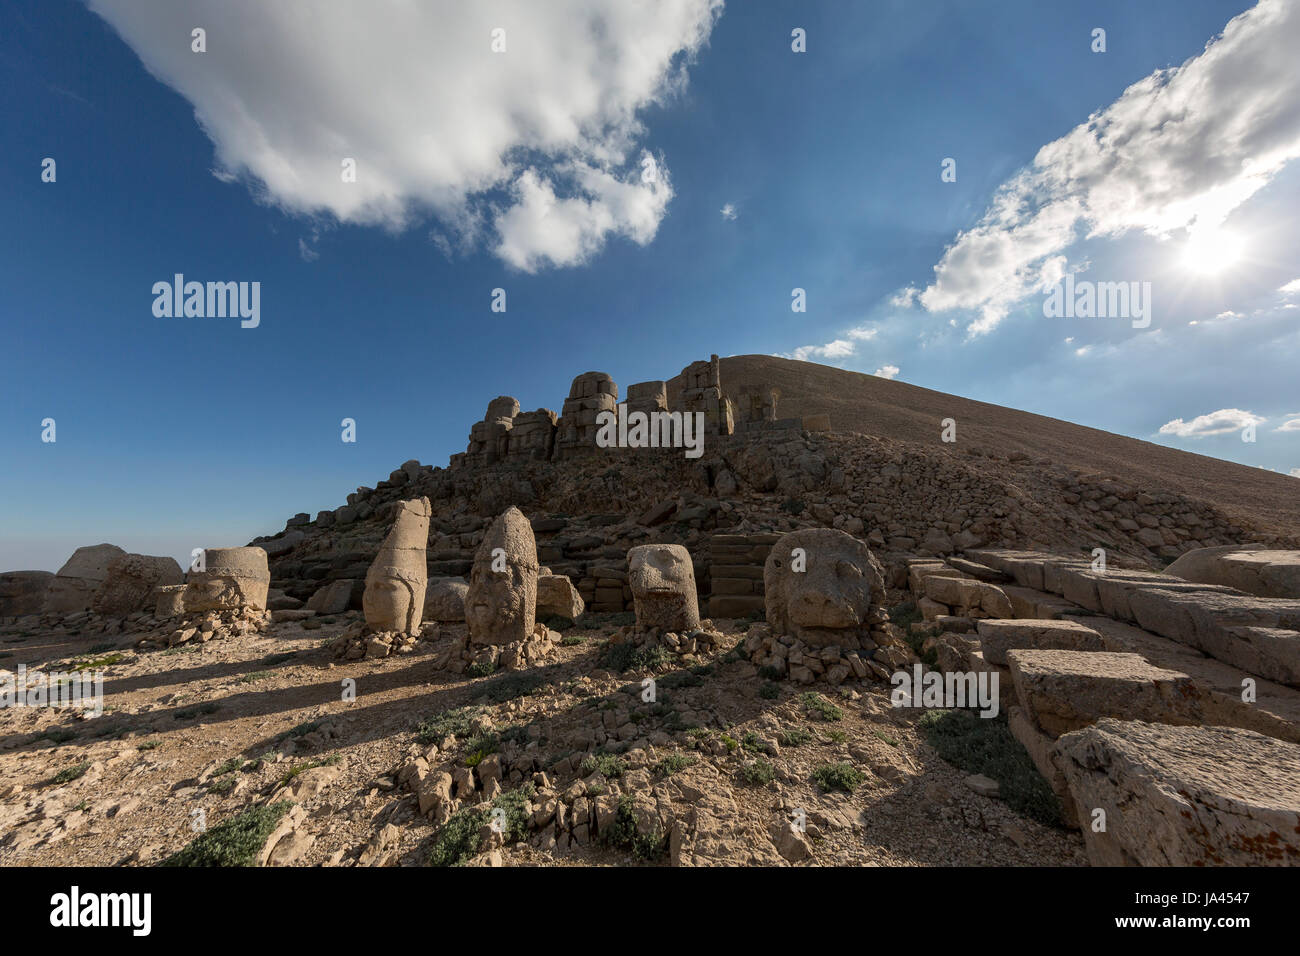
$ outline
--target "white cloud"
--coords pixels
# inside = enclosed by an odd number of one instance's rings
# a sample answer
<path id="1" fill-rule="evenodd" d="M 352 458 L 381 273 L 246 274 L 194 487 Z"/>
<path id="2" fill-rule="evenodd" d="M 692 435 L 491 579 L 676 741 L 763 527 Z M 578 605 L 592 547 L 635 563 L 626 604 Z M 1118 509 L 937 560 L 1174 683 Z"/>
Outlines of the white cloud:
<path id="1" fill-rule="evenodd" d="M 879 329 L 872 327 L 858 327 L 850 330 L 846 333 L 850 339 L 861 341 L 868 341 L 874 339 L 878 334 Z"/>
<path id="2" fill-rule="evenodd" d="M 1300 293 L 1300 277 L 1285 284 L 1277 290 L 1285 295 Z"/>
<path id="3" fill-rule="evenodd" d="M 399 229 L 432 212 L 461 247 L 484 241 L 509 263 L 525 270 L 584 262 L 614 235 L 643 244 L 652 240 L 672 194 L 666 168 L 658 161 L 651 182 L 643 175 L 646 131 L 637 116 L 641 108 L 665 102 L 686 84 L 685 64 L 707 41 L 723 0 L 669 0 L 655 4 L 607 4 L 592 0 L 499 0 L 470 4 L 449 0 L 300 0 L 286 4 L 243 0 L 196 0 L 183 4 L 141 4 L 126 0 L 89 0 L 90 7 L 113 26 L 155 76 L 192 102 L 197 121 L 214 143 L 217 176 L 247 181 L 260 198 L 295 214 L 329 216 L 340 222 Z M 189 33 L 196 23 L 207 29 L 207 53 L 191 53 Z M 356 182 L 344 183 L 340 174 L 344 158 L 356 159 Z M 492 30 L 505 29 L 506 52 L 492 53 Z"/>
<path id="4" fill-rule="evenodd" d="M 1240 431 L 1250 425 L 1262 424 L 1266 419 L 1244 410 L 1229 408 L 1198 416 L 1189 422 L 1179 418 L 1171 421 L 1160 427 L 1159 434 L 1188 438 L 1197 438 Z"/>
<path id="5" fill-rule="evenodd" d="M 1290 476 L 1300 478 L 1300 468 L 1292 468 L 1289 473 Z"/>
<path id="6" fill-rule="evenodd" d="M 806 361 L 813 358 L 843 358 L 853 355 L 857 348 L 852 342 L 842 339 L 838 339 L 820 346 L 808 345 L 796 348 L 793 352 L 786 354 L 778 353 L 779 357 L 790 358 L 801 361 Z"/>
<path id="7" fill-rule="evenodd" d="M 918 297 L 930 312 L 961 308 L 979 311 L 967 329 L 973 336 L 993 330 L 1013 306 L 1065 267 L 1055 259 L 1081 235 L 1113 238 L 1135 230 L 1163 238 L 1184 227 L 1212 228 L 1268 182 L 1286 162 L 1300 155 L 1300 72 L 1294 65 L 1296 48 L 1300 46 L 1300 5 L 1288 0 L 1264 0 L 1232 20 L 1204 52 L 1176 68 L 1160 70 L 1129 87 L 1116 101 L 1038 152 L 1031 165 L 1000 187 L 979 223 L 956 238 L 935 267 L 935 279 Z"/>
<path id="8" fill-rule="evenodd" d="M 1300 432 L 1300 417 L 1295 417 L 1286 421 L 1274 430 L 1280 432 Z"/>
<path id="9" fill-rule="evenodd" d="M 730 221 L 734 221 L 737 217 L 737 210 L 733 203 L 727 203 L 721 208 L 720 213 L 723 219 Z"/>
<path id="10" fill-rule="evenodd" d="M 892 365 L 886 365 L 874 371 L 873 375 L 879 377 L 891 380 L 895 378 L 900 372 L 899 367 Z"/>
<path id="11" fill-rule="evenodd" d="M 298 240 L 298 247 L 301 258 L 306 262 L 312 262 L 320 258 L 320 253 L 303 238 L 301 236 Z"/>

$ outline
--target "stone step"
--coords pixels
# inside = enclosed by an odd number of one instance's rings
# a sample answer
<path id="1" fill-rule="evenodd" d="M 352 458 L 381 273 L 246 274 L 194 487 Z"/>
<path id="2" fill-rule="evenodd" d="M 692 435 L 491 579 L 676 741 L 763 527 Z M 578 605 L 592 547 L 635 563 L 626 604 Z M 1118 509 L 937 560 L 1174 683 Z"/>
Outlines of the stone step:
<path id="1" fill-rule="evenodd" d="M 1066 735 L 1056 744 L 1056 760 L 1079 816 L 1090 862 L 1097 866 L 1300 865 L 1300 747 L 1238 728 L 1177 726 L 1105 719 L 1095 725 Z M 1092 825 L 1099 810 L 1105 814 L 1105 828 Z"/>
<path id="2" fill-rule="evenodd" d="M 1257 676 L 1294 687 L 1300 686 L 1300 600 L 1259 598 L 1251 596 L 1202 591 L 1186 593 L 1163 589 L 1133 591 L 1128 599 L 1137 623 L 1144 629 L 1185 644 Z"/>
<path id="3" fill-rule="evenodd" d="M 1083 608 L 1134 623 L 1149 631 L 1185 644 L 1261 678 L 1300 688 L 1300 599 L 1262 598 L 1219 585 L 1186 582 L 1164 574 L 1116 569 L 1105 572 L 1094 571 L 1090 563 L 1042 553 L 986 549 L 967 553 L 981 562 L 1012 574 L 1022 586 L 1056 593 Z M 1025 610 L 1026 601 L 1013 602 L 1013 610 Z"/>
<path id="4" fill-rule="evenodd" d="M 1011 575 L 1005 572 L 971 560 L 955 556 L 951 556 L 945 559 L 947 564 L 951 567 L 984 582 L 995 584 L 1005 584 L 1014 581 Z"/>
<path id="5" fill-rule="evenodd" d="M 984 658 L 990 663 L 1004 667 L 1008 666 L 1007 653 L 1009 649 L 1100 651 L 1106 649 L 1102 637 L 1096 630 L 1072 620 L 1034 620 L 1013 619 L 1009 620 L 983 620 L 975 622 Z"/>
<path id="6" fill-rule="evenodd" d="M 1003 585 L 1001 588 L 1011 603 L 1014 618 L 1041 619 L 1056 619 L 1067 613 L 1080 611 L 1080 607 L 1056 595 L 1037 589 L 1015 585 Z"/>
<path id="7" fill-rule="evenodd" d="M 1080 621 L 1099 633 L 1108 651 L 1140 654 L 1151 663 L 1161 668 L 1186 673 L 1195 681 L 1206 702 L 1208 723 L 1251 730 L 1289 742 L 1300 743 L 1300 690 L 1257 677 L 1179 642 L 1106 617 L 1092 616 Z M 1254 701 L 1242 700 L 1247 679 L 1253 685 Z"/>
<path id="8" fill-rule="evenodd" d="M 1123 652 L 1013 649 L 1006 654 L 1017 698 L 1035 727 L 1053 739 L 1107 717 L 1179 724 L 1205 724 L 1204 695 L 1189 674 L 1157 667 L 1138 654 Z"/>

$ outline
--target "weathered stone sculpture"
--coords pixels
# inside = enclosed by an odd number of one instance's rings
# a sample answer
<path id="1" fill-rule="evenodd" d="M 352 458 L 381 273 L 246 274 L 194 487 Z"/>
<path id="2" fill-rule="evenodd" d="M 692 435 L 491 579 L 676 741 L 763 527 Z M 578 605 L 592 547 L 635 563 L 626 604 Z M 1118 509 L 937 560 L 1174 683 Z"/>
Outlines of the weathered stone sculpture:
<path id="1" fill-rule="evenodd" d="M 115 558 L 109 563 L 105 579 L 95 593 L 92 602 L 92 608 L 97 614 L 116 617 L 124 617 L 143 609 L 152 597 L 156 587 L 183 584 L 184 578 L 179 564 L 172 557 L 125 554 Z"/>
<path id="2" fill-rule="evenodd" d="M 367 572 L 363 603 L 366 624 L 372 631 L 393 631 L 408 635 L 417 634 L 421 625 L 427 581 L 425 552 L 432 506 L 426 497 L 395 503 L 393 524 L 378 554 Z"/>
<path id="3" fill-rule="evenodd" d="M 465 602 L 465 611 L 471 644 L 498 645 L 524 641 L 533 637 L 539 568 L 534 534 L 527 518 L 513 505 L 494 521 L 487 531 L 475 555 Z"/>
<path id="4" fill-rule="evenodd" d="M 203 571 L 190 571 L 183 600 L 186 613 L 234 610 L 244 608 L 265 611 L 270 581 L 270 576 L 266 552 L 261 547 L 205 548 Z"/>
<path id="5" fill-rule="evenodd" d="M 629 567 L 628 580 L 633 596 L 637 627 L 680 632 L 692 631 L 700 627 L 697 593 L 692 559 L 685 547 L 679 545 L 653 544 L 633 547 L 628 553 Z"/>
<path id="6" fill-rule="evenodd" d="M 15 571 L 0 574 L 0 617 L 16 616 L 40 613 L 45 603 L 47 592 L 54 577 L 52 573 L 44 571 Z"/>
<path id="7" fill-rule="evenodd" d="M 450 577 L 430 581 L 427 587 L 424 610 L 424 618 L 429 621 L 438 622 L 463 622 L 465 618 L 465 601 L 469 586 L 460 578 Z"/>
<path id="8" fill-rule="evenodd" d="M 803 529 L 783 535 L 773 547 L 764 567 L 766 619 L 774 635 L 793 635 L 815 648 L 837 645 L 857 646 L 857 640 L 868 636 L 875 618 L 881 614 L 885 597 L 883 571 L 865 543 L 838 529 Z"/>
<path id="9" fill-rule="evenodd" d="M 109 564 L 113 559 L 126 554 L 124 550 L 110 543 L 78 548 L 50 583 L 45 598 L 44 611 L 48 613 L 65 614 L 89 609 L 95 592 L 107 577 Z"/>

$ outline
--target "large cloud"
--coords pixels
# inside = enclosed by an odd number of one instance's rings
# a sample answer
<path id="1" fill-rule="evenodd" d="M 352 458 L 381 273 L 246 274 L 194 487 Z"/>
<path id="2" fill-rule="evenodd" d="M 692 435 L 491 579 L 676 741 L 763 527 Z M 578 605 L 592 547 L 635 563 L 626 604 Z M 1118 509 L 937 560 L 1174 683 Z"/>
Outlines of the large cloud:
<path id="1" fill-rule="evenodd" d="M 653 238 L 672 192 L 663 163 L 646 160 L 639 109 L 666 99 L 685 84 L 685 64 L 707 41 L 723 0 L 665 0 L 649 3 L 604 3 L 599 0 L 424 0 L 414 3 L 397 0 L 195 0 L 182 4 L 139 3 L 134 0 L 89 0 L 90 6 L 116 29 L 154 75 L 188 99 L 215 146 L 218 176 L 247 178 L 265 198 L 290 212 L 400 229 L 430 211 L 462 245 L 488 240 L 503 259 L 521 269 L 581 263 L 613 235 L 644 244 Z M 207 53 L 191 52 L 191 29 L 206 29 Z M 342 182 L 342 159 L 356 159 L 356 182 Z M 505 52 L 492 52 L 493 30 L 504 29 Z"/>
<path id="2" fill-rule="evenodd" d="M 970 330 L 974 335 L 992 330 L 1014 304 L 1062 272 L 1059 255 L 1079 237 L 1115 237 L 1134 230 L 1162 237 L 1181 229 L 1211 229 L 1268 182 L 1286 162 L 1300 155 L 1300 70 L 1295 67 L 1300 41 L 1300 5 L 1292 0 L 1262 0 L 1257 6 L 1233 19 L 1202 53 L 1176 68 L 1156 72 L 1126 89 L 1120 98 L 1063 137 L 1041 148 L 1030 166 L 1001 187 L 976 227 L 960 234 L 935 267 L 935 279 L 918 297 L 930 311 L 964 308 L 980 311 Z"/>
<path id="3" fill-rule="evenodd" d="M 1188 438 L 1197 438 L 1229 433 L 1242 430 L 1248 426 L 1262 424 L 1267 420 L 1243 409 L 1227 408 L 1196 417 L 1189 422 L 1177 417 L 1159 428 L 1159 434 Z"/>

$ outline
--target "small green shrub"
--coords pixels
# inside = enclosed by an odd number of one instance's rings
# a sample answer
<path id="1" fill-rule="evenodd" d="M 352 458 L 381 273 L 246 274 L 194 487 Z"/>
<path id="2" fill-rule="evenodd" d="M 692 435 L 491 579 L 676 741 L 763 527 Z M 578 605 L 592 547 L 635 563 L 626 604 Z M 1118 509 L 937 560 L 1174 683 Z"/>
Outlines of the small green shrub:
<path id="1" fill-rule="evenodd" d="M 812 778 L 815 784 L 824 791 L 839 790 L 851 794 L 866 778 L 865 774 L 858 770 L 845 760 L 837 763 L 820 765 L 813 771 Z"/>
<path id="2" fill-rule="evenodd" d="M 287 800 L 252 808 L 206 831 L 177 853 L 166 858 L 158 865 L 189 867 L 236 867 L 252 865 L 281 818 L 292 806 Z"/>
<path id="3" fill-rule="evenodd" d="M 740 776 L 744 783 L 756 786 L 765 786 L 771 784 L 775 778 L 775 767 L 769 760 L 760 756 L 742 766 L 739 772 Z"/>
<path id="4" fill-rule="evenodd" d="M 824 722 L 840 721 L 844 715 L 843 710 L 820 694 L 811 691 L 801 694 L 799 700 L 809 715 Z"/>

